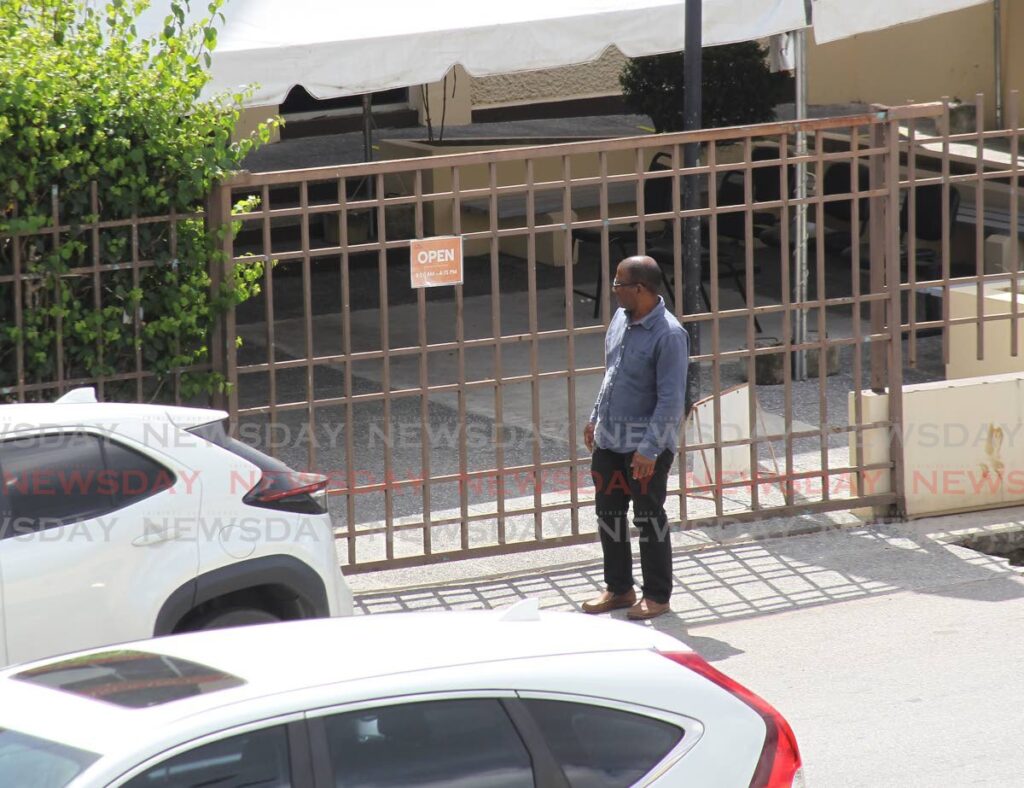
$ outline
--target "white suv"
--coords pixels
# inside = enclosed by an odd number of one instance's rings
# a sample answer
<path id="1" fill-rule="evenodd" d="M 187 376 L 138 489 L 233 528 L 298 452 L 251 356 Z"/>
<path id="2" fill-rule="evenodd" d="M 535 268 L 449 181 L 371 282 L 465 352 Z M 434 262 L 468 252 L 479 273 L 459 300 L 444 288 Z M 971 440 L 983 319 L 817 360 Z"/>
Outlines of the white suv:
<path id="1" fill-rule="evenodd" d="M 0 405 L 0 666 L 74 650 L 184 631 L 351 613 L 351 594 L 339 570 L 330 516 L 325 506 L 326 478 L 296 471 L 225 434 L 225 413 L 217 410 L 117 403 L 97 403 L 92 389 L 77 389 L 52 404 Z"/>

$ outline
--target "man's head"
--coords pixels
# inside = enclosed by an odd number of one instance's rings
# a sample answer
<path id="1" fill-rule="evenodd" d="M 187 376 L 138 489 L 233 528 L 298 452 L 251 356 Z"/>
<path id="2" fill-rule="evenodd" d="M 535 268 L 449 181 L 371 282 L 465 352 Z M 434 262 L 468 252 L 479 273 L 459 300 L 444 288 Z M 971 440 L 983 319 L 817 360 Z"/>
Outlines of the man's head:
<path id="1" fill-rule="evenodd" d="M 617 267 L 612 287 L 620 305 L 629 312 L 646 313 L 655 307 L 658 301 L 658 292 L 662 279 L 661 271 L 655 260 L 647 256 L 632 256 L 621 261 Z"/>

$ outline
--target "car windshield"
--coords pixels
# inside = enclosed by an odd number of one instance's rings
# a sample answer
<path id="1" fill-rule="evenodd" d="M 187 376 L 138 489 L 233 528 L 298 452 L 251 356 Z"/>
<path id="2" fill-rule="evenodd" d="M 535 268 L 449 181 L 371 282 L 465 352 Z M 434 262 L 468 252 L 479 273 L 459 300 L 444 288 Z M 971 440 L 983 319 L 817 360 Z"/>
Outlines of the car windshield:
<path id="1" fill-rule="evenodd" d="M 63 788 L 100 757 L 93 753 L 5 728 L 0 728 L 0 786 L 32 786 L 36 788 Z"/>

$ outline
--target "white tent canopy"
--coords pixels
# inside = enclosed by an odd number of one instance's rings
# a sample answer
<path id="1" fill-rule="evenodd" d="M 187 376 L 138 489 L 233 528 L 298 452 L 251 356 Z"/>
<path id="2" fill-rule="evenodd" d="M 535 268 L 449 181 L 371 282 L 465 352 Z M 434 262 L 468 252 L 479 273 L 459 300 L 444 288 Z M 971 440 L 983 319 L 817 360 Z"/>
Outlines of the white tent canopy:
<path id="1" fill-rule="evenodd" d="M 683 50 L 685 0 L 515 0 L 511 2 L 454 2 L 426 3 L 421 0 L 382 0 L 360 3 L 331 0 L 228 0 L 223 8 L 226 17 L 213 58 L 210 92 L 236 91 L 249 84 L 259 85 L 248 105 L 280 104 L 294 85 L 300 84 L 316 98 L 347 96 L 439 81 L 457 62 L 475 77 L 582 63 L 596 59 L 612 44 L 631 57 Z M 706 46 L 756 39 L 806 27 L 804 0 L 703 0 L 703 41 Z M 168 4 L 157 0 L 140 21 L 140 34 L 160 31 Z M 193 16 L 205 13 L 205 2 L 194 0 Z"/>
<path id="2" fill-rule="evenodd" d="M 919 21 L 926 18 L 984 3 L 991 3 L 993 0 L 813 0 L 814 39 L 819 44 L 825 43 L 863 33 L 887 28 L 902 24 Z"/>

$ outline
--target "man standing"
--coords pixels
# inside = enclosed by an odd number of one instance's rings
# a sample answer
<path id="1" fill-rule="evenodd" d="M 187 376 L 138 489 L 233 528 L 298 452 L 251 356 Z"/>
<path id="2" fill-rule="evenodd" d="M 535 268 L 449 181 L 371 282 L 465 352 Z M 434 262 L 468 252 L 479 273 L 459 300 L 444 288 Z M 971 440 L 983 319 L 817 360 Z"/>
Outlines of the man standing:
<path id="1" fill-rule="evenodd" d="M 648 256 L 633 256 L 618 264 L 612 288 L 621 306 L 611 319 L 605 339 L 606 372 L 590 420 L 584 431 L 584 442 L 592 454 L 592 472 L 596 493 L 596 508 L 604 560 L 605 593 L 582 605 L 584 612 L 596 614 L 629 607 L 628 618 L 642 621 L 668 612 L 672 586 L 672 556 L 665 509 L 668 474 L 678 447 L 678 431 L 684 408 L 689 344 L 688 335 L 657 293 L 662 278 L 657 262 Z M 630 500 L 633 504 L 634 522 L 639 531 L 643 597 L 637 602 L 634 587 L 628 516 Z"/>

